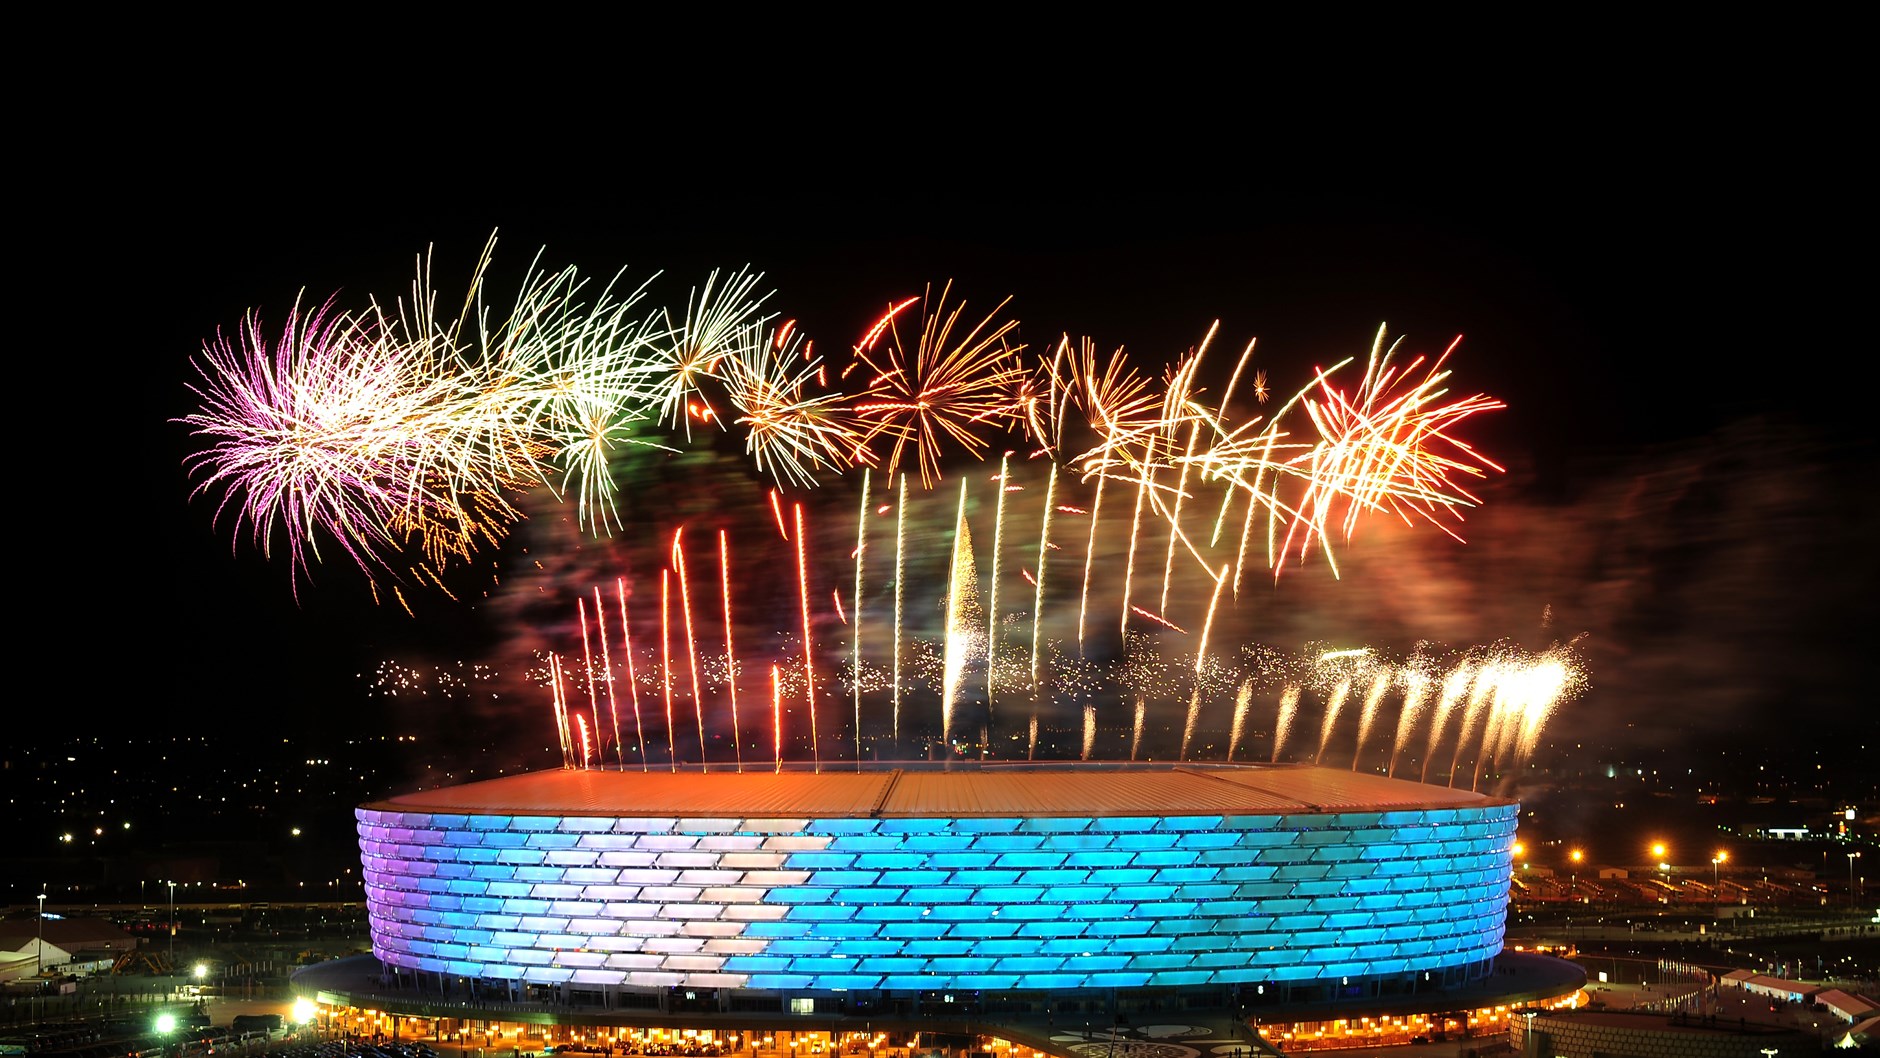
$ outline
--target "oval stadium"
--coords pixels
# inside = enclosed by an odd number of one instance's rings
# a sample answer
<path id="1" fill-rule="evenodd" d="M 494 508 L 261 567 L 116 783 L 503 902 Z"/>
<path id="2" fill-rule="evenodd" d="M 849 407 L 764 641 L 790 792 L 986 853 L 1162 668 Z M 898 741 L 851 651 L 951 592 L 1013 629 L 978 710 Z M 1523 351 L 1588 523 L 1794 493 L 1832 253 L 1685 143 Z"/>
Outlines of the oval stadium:
<path id="1" fill-rule="evenodd" d="M 543 771 L 413 793 L 359 806 L 356 814 L 373 942 L 370 982 L 349 988 L 329 966 L 302 973 L 327 1005 L 392 1010 L 447 1000 L 542 1007 L 562 1026 L 727 1025 L 810 1014 L 908 1028 L 969 1025 L 979 1048 L 1018 1038 L 1042 1054 L 1079 1052 L 1055 1025 L 1101 1006 L 1113 1020 L 1172 1011 L 1229 1024 L 1223 1038 L 1259 1045 L 1300 1019 L 1463 1017 L 1521 1001 L 1557 1001 L 1578 991 L 1577 971 L 1531 974 L 1500 967 L 1518 805 L 1513 800 L 1348 771 L 1300 765 L 1148 764 L 847 764 L 820 768 Z"/>

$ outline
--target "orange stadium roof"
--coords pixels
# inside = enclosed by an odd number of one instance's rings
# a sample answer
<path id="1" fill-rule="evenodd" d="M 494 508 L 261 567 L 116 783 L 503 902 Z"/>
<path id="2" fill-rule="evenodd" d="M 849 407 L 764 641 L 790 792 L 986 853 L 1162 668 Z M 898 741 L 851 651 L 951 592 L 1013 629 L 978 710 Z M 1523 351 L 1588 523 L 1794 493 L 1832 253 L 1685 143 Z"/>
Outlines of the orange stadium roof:
<path id="1" fill-rule="evenodd" d="M 1350 771 L 1302 765 L 1115 764 L 1066 764 L 864 765 L 830 763 L 817 772 L 803 767 L 699 770 L 549 770 L 414 792 L 366 804 L 368 810 L 435 813 L 713 818 L 1079 817 L 1146 815 L 1259 815 L 1475 807 L 1510 802 L 1489 795 Z"/>

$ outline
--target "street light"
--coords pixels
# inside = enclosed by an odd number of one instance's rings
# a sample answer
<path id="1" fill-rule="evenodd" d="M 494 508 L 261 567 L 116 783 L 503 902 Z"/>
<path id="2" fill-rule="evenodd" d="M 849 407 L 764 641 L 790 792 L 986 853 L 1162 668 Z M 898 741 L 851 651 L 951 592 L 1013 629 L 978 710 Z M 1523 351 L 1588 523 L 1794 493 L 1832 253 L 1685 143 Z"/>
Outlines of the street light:
<path id="1" fill-rule="evenodd" d="M 38 905 L 38 915 L 36 924 L 35 977 L 33 999 L 33 1020 L 36 1027 L 38 1023 L 39 1003 L 39 992 L 43 985 L 41 978 L 43 971 L 43 938 L 44 902 L 47 894 L 43 893 L 37 895 Z"/>
<path id="2" fill-rule="evenodd" d="M 1721 898 L 1720 881 L 1720 864 L 1728 859 L 1728 853 L 1724 850 L 1718 850 L 1712 860 L 1713 868 L 1713 902 L 1720 902 Z"/>
<path id="3" fill-rule="evenodd" d="M 1577 870 L 1584 857 L 1583 851 L 1577 848 L 1570 851 L 1569 856 L 1572 866 L 1570 874 L 1570 898 L 1577 896 Z"/>
<path id="4" fill-rule="evenodd" d="M 173 974 L 175 969 L 174 956 L 174 939 L 176 931 L 175 910 L 175 881 L 171 880 L 167 882 L 169 894 L 168 949 L 169 972 Z"/>
<path id="5" fill-rule="evenodd" d="M 1530 1009 L 1522 1012 L 1527 1020 L 1523 1044 L 1524 1053 L 1532 1055 L 1534 1050 L 1532 1039 L 1532 1022 L 1538 1011 Z"/>
<path id="6" fill-rule="evenodd" d="M 1860 858 L 1862 854 L 1858 852 L 1848 853 L 1850 885 L 1850 906 L 1854 905 L 1856 900 L 1855 893 L 1855 878 L 1854 873 L 1855 863 L 1854 861 Z"/>

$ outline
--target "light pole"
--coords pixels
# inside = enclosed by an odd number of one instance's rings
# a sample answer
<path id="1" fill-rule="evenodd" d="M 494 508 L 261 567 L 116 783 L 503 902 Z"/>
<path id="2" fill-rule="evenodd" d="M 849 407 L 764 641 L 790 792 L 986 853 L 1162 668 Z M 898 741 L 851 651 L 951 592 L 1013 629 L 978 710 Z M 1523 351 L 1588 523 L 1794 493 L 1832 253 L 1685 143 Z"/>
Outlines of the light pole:
<path id="1" fill-rule="evenodd" d="M 1720 864 L 1728 859 L 1728 853 L 1724 850 L 1718 850 L 1712 860 L 1713 868 L 1713 902 L 1721 903 L 1720 877 Z"/>
<path id="2" fill-rule="evenodd" d="M 174 974 L 175 970 L 174 953 L 174 939 L 176 931 L 175 910 L 175 880 L 167 881 L 169 895 L 168 946 L 169 973 Z"/>
<path id="3" fill-rule="evenodd" d="M 38 1023 L 39 992 L 43 985 L 41 978 L 43 974 L 43 924 L 44 914 L 43 910 L 46 894 L 42 893 L 37 895 L 38 905 L 38 913 L 36 925 L 35 970 L 33 1001 L 33 1020 L 36 1027 Z"/>
<path id="4" fill-rule="evenodd" d="M 1849 865 L 1850 889 L 1850 907 L 1855 905 L 1856 900 L 1855 893 L 1855 878 L 1854 873 L 1855 861 L 1860 858 L 1862 854 L 1858 851 L 1847 854 Z"/>
<path id="5" fill-rule="evenodd" d="M 1534 1051 L 1532 1036 L 1532 1022 L 1538 1012 L 1532 1009 L 1522 1011 L 1526 1019 L 1526 1028 L 1523 1043 L 1524 1054 L 1532 1055 Z"/>

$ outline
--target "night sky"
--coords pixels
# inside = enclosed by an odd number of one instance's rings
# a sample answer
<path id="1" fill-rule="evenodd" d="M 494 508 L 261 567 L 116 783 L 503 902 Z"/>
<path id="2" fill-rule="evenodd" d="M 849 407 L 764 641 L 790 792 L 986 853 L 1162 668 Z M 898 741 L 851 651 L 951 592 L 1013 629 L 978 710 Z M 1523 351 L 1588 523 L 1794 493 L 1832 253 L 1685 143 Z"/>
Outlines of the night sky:
<path id="1" fill-rule="evenodd" d="M 495 602 L 417 594 L 413 614 L 371 602 L 356 571 L 334 560 L 297 588 L 282 557 L 267 562 L 197 497 L 184 470 L 191 355 L 250 308 L 277 322 L 298 296 L 354 307 L 407 290 L 416 256 L 434 245 L 439 289 L 458 294 L 485 238 L 500 232 L 493 286 L 507 292 L 532 256 L 604 279 L 624 265 L 634 280 L 663 270 L 660 301 L 676 307 L 709 270 L 750 265 L 776 293 L 769 303 L 838 355 L 888 302 L 950 279 L 969 306 L 988 309 L 1005 296 L 1031 350 L 1084 335 L 1155 364 L 1194 344 L 1217 318 L 1223 350 L 1255 339 L 1275 390 L 1304 386 L 1311 366 L 1364 352 L 1381 323 L 1416 351 L 1437 352 L 1459 333 L 1455 387 L 1508 402 L 1466 432 L 1509 471 L 1488 482 L 1458 544 L 1432 530 L 1367 529 L 1343 549 L 1343 580 L 1314 564 L 1264 584 L 1243 634 L 1288 650 L 1312 641 L 1547 644 L 1583 633 L 1591 686 L 1553 721 L 1624 744 L 1673 745 L 1718 736 L 1747 746 L 1852 724 L 1874 735 L 1870 667 L 1874 448 L 1851 360 L 1832 346 L 1828 318 L 1852 295 L 1853 281 L 1814 248 L 1841 211 L 1831 188 L 1800 198 L 1761 164 L 1718 173 L 1692 145 L 1626 138 L 1627 164 L 1487 150 L 1414 175 L 1270 178 L 1228 170 L 1194 181 L 1146 165 L 1079 176 L 891 180 L 796 176 L 693 182 L 676 175 L 440 177 L 435 193 L 416 181 L 263 181 L 173 180 L 78 200 L 60 214 L 44 265 L 56 276 L 110 274 L 49 312 L 79 347 L 32 353 L 84 393 L 39 427 L 49 451 L 77 432 L 79 461 L 20 506 L 18 555 L 74 650 L 45 712 L 67 716 L 58 688 L 70 689 L 86 726 L 303 733 L 352 724 L 422 727 L 441 718 L 390 714 L 363 694 L 360 675 L 382 658 L 477 661 L 512 637 Z M 313 159 L 252 159 L 261 171 Z"/>

